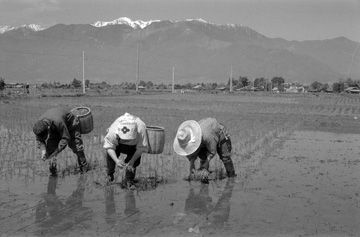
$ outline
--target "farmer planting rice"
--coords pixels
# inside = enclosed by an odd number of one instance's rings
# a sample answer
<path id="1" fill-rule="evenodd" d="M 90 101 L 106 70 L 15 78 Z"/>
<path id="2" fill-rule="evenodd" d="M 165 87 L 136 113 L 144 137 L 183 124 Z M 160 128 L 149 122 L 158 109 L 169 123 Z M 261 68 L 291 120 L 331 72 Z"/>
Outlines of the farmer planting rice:
<path id="1" fill-rule="evenodd" d="M 53 159 L 68 145 L 76 155 L 77 157 L 78 164 L 82 173 L 88 171 L 88 164 L 85 157 L 83 141 L 81 137 L 80 124 L 78 117 L 70 110 L 65 108 L 53 108 L 46 111 L 36 122 L 33 127 L 33 131 L 36 136 L 38 146 L 41 150 L 41 156 L 42 160 L 50 160 L 50 170 L 51 174 L 56 175 L 56 163 Z"/>
<path id="2" fill-rule="evenodd" d="M 224 165 L 228 177 L 234 177 L 236 176 L 233 163 L 231 157 L 231 149 L 232 149 L 230 137 L 225 126 L 221 124 L 214 118 L 206 118 L 199 121 L 189 120 L 184 122 L 179 126 L 173 145 L 174 151 L 178 154 L 187 157 L 190 162 L 190 173 L 189 178 L 195 175 L 195 160 L 200 157 L 200 171 L 201 181 L 204 183 L 208 183 L 209 167 L 210 162 L 213 157 L 218 154 Z"/>
<path id="3" fill-rule="evenodd" d="M 118 166 L 125 169 L 125 179 L 123 180 L 128 187 L 134 187 L 134 180 L 136 173 L 136 168 L 140 163 L 142 153 L 149 151 L 148 150 L 148 144 L 145 123 L 139 118 L 128 113 L 126 113 L 114 121 L 108 129 L 107 134 L 104 139 L 104 144 L 103 146 L 106 151 L 107 171 L 108 179 L 109 183 L 114 181 L 114 177 L 115 167 Z M 121 153 L 126 154 L 126 158 L 123 160 L 119 158 Z"/>

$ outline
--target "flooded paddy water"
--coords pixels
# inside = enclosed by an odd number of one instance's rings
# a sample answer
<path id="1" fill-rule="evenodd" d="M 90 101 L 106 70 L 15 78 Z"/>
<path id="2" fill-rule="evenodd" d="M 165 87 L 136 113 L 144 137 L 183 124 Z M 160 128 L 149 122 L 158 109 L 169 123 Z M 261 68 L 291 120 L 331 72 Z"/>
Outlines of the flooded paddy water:
<path id="1" fill-rule="evenodd" d="M 46 163 L 39 161 L 31 132 L 31 123 L 43 109 L 55 102 L 50 99 L 46 103 L 37 101 L 16 101 L 11 104 L 0 104 L 2 112 L 0 119 L 0 236 L 356 236 L 360 235 L 360 146 L 360 134 L 355 117 L 359 111 L 352 99 L 337 97 L 322 101 L 318 98 L 250 97 L 246 95 L 238 98 L 229 97 L 229 102 L 224 102 L 224 96 L 216 97 L 223 106 L 218 107 L 206 102 L 209 98 L 199 99 L 191 106 L 186 107 L 187 99 L 177 99 L 178 108 L 172 108 L 172 99 L 155 98 L 161 110 L 140 112 L 148 104 L 137 97 L 138 105 L 123 108 L 108 102 L 93 107 L 95 121 L 100 121 L 102 112 L 108 112 L 111 118 L 103 118 L 105 124 L 97 124 L 92 135 L 84 135 L 85 150 L 93 166 L 92 170 L 82 176 L 76 171 L 74 156 L 68 148 L 58 159 L 60 170 L 58 178 L 49 176 Z M 159 124 L 155 119 L 160 113 L 169 119 L 163 126 L 168 130 L 164 153 L 160 155 L 145 155 L 139 168 L 138 178 L 143 185 L 136 190 L 121 189 L 121 172 L 117 171 L 117 184 L 105 185 L 105 169 L 101 148 L 101 136 L 108 123 L 126 110 L 137 112 L 138 116 Z M 218 179 L 210 181 L 208 185 L 193 181 L 184 181 L 188 171 L 187 161 L 183 157 L 175 156 L 171 150 L 173 135 L 179 122 L 192 116 L 196 119 L 212 114 L 232 126 L 233 158 L 238 176 L 232 179 Z M 216 158 L 209 167 L 215 173 L 222 169 L 222 163 Z M 16 127 L 16 121 L 10 121 L 2 111 L 12 112 L 20 127 Z M 26 113 L 28 120 L 18 118 L 21 113 Z M 80 97 L 74 104 L 84 104 Z M 338 109 L 347 106 L 354 109 Z M 193 111 L 197 106 L 203 110 Z M 119 112 L 110 112 L 115 107 Z"/>

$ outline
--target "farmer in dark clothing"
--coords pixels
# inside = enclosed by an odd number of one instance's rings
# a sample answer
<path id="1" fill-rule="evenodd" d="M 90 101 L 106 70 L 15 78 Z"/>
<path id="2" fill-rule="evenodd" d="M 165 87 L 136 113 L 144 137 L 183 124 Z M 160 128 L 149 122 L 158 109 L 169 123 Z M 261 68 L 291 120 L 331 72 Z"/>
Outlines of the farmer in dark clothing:
<path id="1" fill-rule="evenodd" d="M 201 181 L 208 184 L 209 166 L 210 160 L 217 154 L 218 154 L 224 165 L 228 177 L 234 177 L 236 176 L 233 163 L 231 157 L 231 149 L 232 149 L 230 137 L 225 126 L 221 124 L 214 118 L 206 118 L 199 121 L 189 120 L 184 122 L 179 126 L 173 145 L 174 150 L 177 154 L 185 156 L 190 160 L 190 176 L 194 173 L 195 167 L 194 162 L 199 156 L 200 160 Z"/>
<path id="2" fill-rule="evenodd" d="M 45 160 L 54 158 L 68 145 L 76 155 L 81 172 L 86 172 L 88 168 L 88 164 L 85 157 L 83 142 L 81 138 L 79 119 L 70 110 L 63 108 L 52 108 L 45 112 L 34 125 L 33 130 L 35 134 L 38 145 L 42 152 L 42 159 Z M 56 174 L 56 163 L 52 163 L 50 166 L 50 171 L 52 174 Z"/>

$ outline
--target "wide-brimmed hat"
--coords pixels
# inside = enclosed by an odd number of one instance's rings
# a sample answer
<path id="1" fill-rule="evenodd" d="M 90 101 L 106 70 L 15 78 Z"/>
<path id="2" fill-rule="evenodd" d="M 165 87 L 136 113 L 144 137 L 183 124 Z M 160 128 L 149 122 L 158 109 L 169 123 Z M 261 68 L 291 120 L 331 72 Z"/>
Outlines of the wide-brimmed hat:
<path id="1" fill-rule="evenodd" d="M 182 123 L 179 127 L 176 134 L 173 145 L 173 148 L 176 153 L 180 155 L 185 156 L 189 155 L 193 153 L 197 150 L 201 143 L 202 135 L 201 128 L 198 122 L 194 120 L 187 120 Z"/>
<path id="2" fill-rule="evenodd" d="M 137 138 L 137 125 L 135 121 L 121 121 L 117 129 L 117 133 L 120 138 L 120 139 L 127 140 L 133 140 Z"/>

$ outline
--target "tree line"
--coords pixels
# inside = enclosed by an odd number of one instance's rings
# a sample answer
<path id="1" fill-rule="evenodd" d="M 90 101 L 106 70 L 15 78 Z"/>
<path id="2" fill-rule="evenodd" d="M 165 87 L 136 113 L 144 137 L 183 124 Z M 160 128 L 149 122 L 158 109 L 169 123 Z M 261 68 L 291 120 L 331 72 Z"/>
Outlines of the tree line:
<path id="1" fill-rule="evenodd" d="M 360 88 L 360 80 L 354 80 L 350 78 L 345 79 L 340 79 L 332 84 L 315 81 L 308 85 L 303 85 L 300 83 L 287 83 L 283 77 L 273 77 L 271 80 L 263 77 L 255 78 L 252 82 L 247 76 L 239 76 L 237 79 L 233 78 L 230 84 L 230 77 L 226 83 L 209 82 L 203 83 L 195 83 L 175 84 L 174 89 L 192 89 L 197 86 L 204 90 L 214 90 L 220 88 L 229 89 L 231 83 L 233 89 L 238 89 L 250 87 L 260 91 L 270 91 L 275 88 L 281 92 L 285 91 L 287 86 L 290 84 L 297 86 L 304 86 L 308 91 L 317 92 L 323 91 L 339 93 L 344 92 L 346 88 L 351 87 Z M 122 82 L 118 84 L 111 85 L 104 81 L 102 82 L 91 82 L 88 78 L 85 82 L 85 88 L 91 88 L 102 89 L 114 87 L 131 90 L 135 90 L 137 87 L 143 89 L 172 89 L 172 84 L 167 84 L 161 83 L 157 84 L 150 81 L 139 81 L 138 85 L 133 82 Z M 42 88 L 82 88 L 83 84 L 81 80 L 75 78 L 68 83 L 54 82 L 45 82 L 39 85 Z M 5 79 L 4 77 L 0 77 L 0 90 L 4 90 L 6 86 Z"/>

